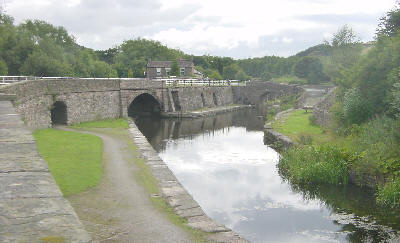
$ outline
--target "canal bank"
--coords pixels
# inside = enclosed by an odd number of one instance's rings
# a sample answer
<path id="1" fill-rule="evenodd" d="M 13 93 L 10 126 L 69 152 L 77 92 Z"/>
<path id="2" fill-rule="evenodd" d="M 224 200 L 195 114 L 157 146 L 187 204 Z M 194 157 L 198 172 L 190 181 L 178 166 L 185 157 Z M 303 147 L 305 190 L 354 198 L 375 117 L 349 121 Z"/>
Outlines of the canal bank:
<path id="1" fill-rule="evenodd" d="M 351 186 L 345 187 L 335 187 L 299 188 L 282 178 L 277 168 L 279 154 L 263 144 L 263 129 L 264 121 L 261 114 L 255 108 L 220 115 L 195 119 L 152 119 L 136 120 L 137 127 L 141 130 L 161 158 L 207 215 L 217 222 L 230 228 L 252 242 L 289 242 L 298 241 L 309 242 L 389 241 L 397 240 L 399 229 L 397 216 L 379 212 L 373 199 L 373 194 L 370 190 Z"/>
<path id="2" fill-rule="evenodd" d="M 195 111 L 170 112 L 163 112 L 161 113 L 161 117 L 166 118 L 191 118 L 208 117 L 217 115 L 229 112 L 238 111 L 238 110 L 247 109 L 253 106 L 247 105 L 232 105 L 228 106 L 222 106 L 210 108 L 206 108 L 201 110 Z"/>

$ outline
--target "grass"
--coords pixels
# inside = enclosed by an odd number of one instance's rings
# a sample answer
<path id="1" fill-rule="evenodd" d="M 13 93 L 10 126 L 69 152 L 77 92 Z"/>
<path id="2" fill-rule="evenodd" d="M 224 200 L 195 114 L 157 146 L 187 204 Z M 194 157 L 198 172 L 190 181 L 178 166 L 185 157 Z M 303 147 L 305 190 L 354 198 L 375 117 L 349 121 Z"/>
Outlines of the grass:
<path id="1" fill-rule="evenodd" d="M 37 142 L 38 148 L 40 153 L 47 162 L 51 172 L 62 192 L 65 197 L 84 191 L 97 185 L 100 181 L 102 174 L 102 140 L 97 136 L 75 132 L 66 131 L 51 129 L 36 130 L 33 134 Z"/>
<path id="2" fill-rule="evenodd" d="M 75 124 L 70 127 L 75 128 L 129 128 L 129 126 L 125 118 L 121 118 L 117 119 L 108 119 L 97 121 L 86 122 Z"/>
<path id="3" fill-rule="evenodd" d="M 334 139 L 332 135 L 324 131 L 320 126 L 311 124 L 310 119 L 311 113 L 306 112 L 303 110 L 296 110 L 287 117 L 281 119 L 273 123 L 272 126 L 275 130 L 289 137 L 294 141 L 302 143 L 303 140 L 308 140 L 306 139 L 311 137 L 312 143 L 319 144 L 329 142 Z"/>
<path id="4" fill-rule="evenodd" d="M 348 183 L 348 170 L 353 158 L 341 148 L 335 146 L 326 145 L 322 146 L 307 146 L 291 148 L 283 153 L 278 166 L 282 175 L 287 178 L 292 182 L 302 184 L 317 183 L 339 185 Z"/>
<path id="5" fill-rule="evenodd" d="M 382 206 L 392 208 L 400 208 L 400 179 L 398 178 L 388 182 L 383 186 L 378 187 L 377 198 L 377 203 Z"/>
<path id="6" fill-rule="evenodd" d="M 287 75 L 286 76 L 282 76 L 277 78 L 273 78 L 271 81 L 278 83 L 295 84 L 306 84 L 309 82 L 305 79 L 299 78 L 295 76 Z"/>

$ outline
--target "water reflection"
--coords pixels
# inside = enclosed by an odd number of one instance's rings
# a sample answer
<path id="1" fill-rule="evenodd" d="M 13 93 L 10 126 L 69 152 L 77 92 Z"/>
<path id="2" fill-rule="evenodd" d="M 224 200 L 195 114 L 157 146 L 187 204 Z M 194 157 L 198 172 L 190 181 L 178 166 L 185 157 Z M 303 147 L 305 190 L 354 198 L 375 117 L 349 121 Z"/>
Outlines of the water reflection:
<path id="1" fill-rule="evenodd" d="M 398 221 L 394 215 L 381 215 L 381 220 L 369 216 L 376 208 L 369 192 L 355 187 L 340 188 L 336 187 L 300 188 L 291 185 L 280 176 L 276 166 L 279 156 L 274 150 L 264 145 L 262 127 L 264 123 L 256 110 L 247 110 L 209 118 L 188 120 L 137 120 L 138 126 L 184 186 L 191 193 L 208 215 L 217 221 L 228 226 L 253 242 L 344 242 L 377 241 L 392 239 L 397 233 L 392 228 L 396 228 Z M 385 221 L 386 216 L 392 220 Z M 378 223 L 389 225 L 385 226 Z"/>

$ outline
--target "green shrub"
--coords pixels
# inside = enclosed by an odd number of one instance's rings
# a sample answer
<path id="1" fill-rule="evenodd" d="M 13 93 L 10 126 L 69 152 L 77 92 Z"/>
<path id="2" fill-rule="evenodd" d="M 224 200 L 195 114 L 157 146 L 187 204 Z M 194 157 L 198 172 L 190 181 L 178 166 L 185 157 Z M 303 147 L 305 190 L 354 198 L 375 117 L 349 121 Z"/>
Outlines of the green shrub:
<path id="1" fill-rule="evenodd" d="M 348 170 L 350 165 L 357 157 L 336 146 L 325 145 L 323 146 L 307 146 L 292 148 L 282 153 L 282 156 L 278 165 L 281 174 L 292 182 L 301 184 L 314 183 L 322 183 L 338 185 L 348 183 Z"/>
<path id="2" fill-rule="evenodd" d="M 354 139 L 353 148 L 356 152 L 364 154 L 361 159 L 355 164 L 355 168 L 364 172 L 379 173 L 386 177 L 399 176 L 400 174 L 400 121 L 385 117 L 381 117 L 370 121 L 360 126 L 353 126 L 351 130 Z"/>
<path id="3" fill-rule="evenodd" d="M 358 89 L 354 88 L 346 92 L 344 97 L 343 108 L 343 114 L 346 121 L 350 124 L 360 124 L 365 121 L 371 116 L 371 112 L 370 105 L 366 100 L 362 98 Z"/>
<path id="4" fill-rule="evenodd" d="M 383 186 L 378 187 L 378 191 L 376 200 L 379 205 L 391 208 L 399 208 L 400 206 L 400 178 L 395 179 L 388 182 Z"/>

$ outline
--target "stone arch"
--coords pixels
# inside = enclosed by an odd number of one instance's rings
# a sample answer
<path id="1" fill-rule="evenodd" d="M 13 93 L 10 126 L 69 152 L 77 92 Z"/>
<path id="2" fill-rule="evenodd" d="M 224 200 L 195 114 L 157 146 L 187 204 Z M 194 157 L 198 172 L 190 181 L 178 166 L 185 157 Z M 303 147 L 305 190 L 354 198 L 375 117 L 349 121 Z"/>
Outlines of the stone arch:
<path id="1" fill-rule="evenodd" d="M 258 104 L 264 103 L 267 99 L 268 101 L 269 96 L 269 92 L 263 92 L 259 97 L 257 101 Z"/>
<path id="2" fill-rule="evenodd" d="M 128 107 L 128 116 L 131 117 L 143 116 L 160 115 L 161 109 L 161 105 L 157 98 L 152 95 L 148 93 L 143 93 L 135 97 Z"/>
<path id="3" fill-rule="evenodd" d="M 51 124 L 54 125 L 67 125 L 68 121 L 67 109 L 67 105 L 62 101 L 56 101 L 53 105 L 51 111 L 50 110 L 51 118 Z"/>

